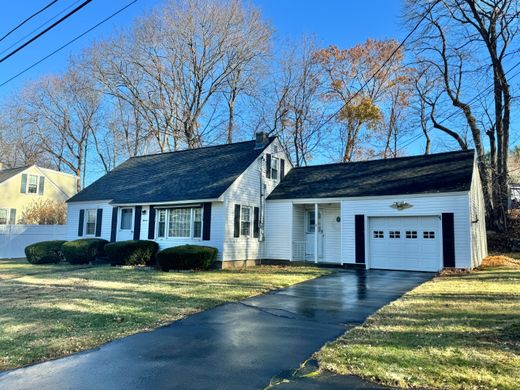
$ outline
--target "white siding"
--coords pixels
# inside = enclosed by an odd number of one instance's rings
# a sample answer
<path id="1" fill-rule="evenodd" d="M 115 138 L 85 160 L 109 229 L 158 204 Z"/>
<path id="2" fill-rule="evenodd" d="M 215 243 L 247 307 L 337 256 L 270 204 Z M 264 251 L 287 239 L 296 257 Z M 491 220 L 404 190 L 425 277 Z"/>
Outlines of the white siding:
<path id="1" fill-rule="evenodd" d="M 471 251 L 469 215 L 469 198 L 467 193 L 458 193 L 456 194 L 438 194 L 410 196 L 390 196 L 367 198 L 347 198 L 342 201 L 342 215 L 341 219 L 342 231 L 342 263 L 355 263 L 354 215 L 358 214 L 365 214 L 365 226 L 368 226 L 368 218 L 379 216 L 439 216 L 443 213 L 454 213 L 455 249 L 456 268 L 471 268 Z M 395 202 L 409 202 L 413 207 L 399 211 L 390 207 Z M 365 244 L 367 267 L 369 267 L 368 238 L 366 235 Z"/>
<path id="2" fill-rule="evenodd" d="M 285 171 L 286 175 L 291 169 L 291 165 L 284 153 L 278 140 L 274 140 L 263 152 L 242 174 L 230 187 L 224 194 L 224 219 L 223 256 L 223 260 L 252 260 L 264 258 L 262 251 L 266 246 L 257 238 L 240 236 L 242 237 L 234 238 L 234 208 L 236 203 L 244 206 L 261 207 L 260 191 L 261 185 L 265 185 L 265 197 L 267 197 L 279 182 L 265 177 L 265 155 L 269 153 L 276 157 L 285 159 Z M 285 224 L 289 227 L 291 219 L 290 215 Z M 264 221 L 268 222 L 267 212 L 264 212 Z M 286 244 L 290 247 L 292 241 L 288 240 Z M 279 153 L 274 151 L 274 147 L 278 147 Z M 266 225 L 264 231 L 269 231 Z"/>
<path id="3" fill-rule="evenodd" d="M 292 214 L 293 206 L 291 201 L 287 201 L 283 202 L 267 202 L 266 209 L 265 242 L 264 241 L 265 249 L 264 257 L 267 259 L 284 260 L 291 260 L 291 244 L 293 235 L 292 228 Z"/>
<path id="4" fill-rule="evenodd" d="M 487 257 L 487 236 L 485 220 L 485 208 L 483 192 L 478 167 L 475 161 L 475 163 L 469 199 L 470 205 L 470 219 L 469 223 L 471 224 L 471 263 L 472 267 L 478 267 L 481 263 L 483 258 Z"/>
<path id="5" fill-rule="evenodd" d="M 67 211 L 67 240 L 74 240 L 80 238 L 87 238 L 87 236 L 80 237 L 78 236 L 79 214 L 81 209 L 103 209 L 103 215 L 101 229 L 101 234 L 100 238 L 110 241 L 112 216 L 112 206 L 107 202 L 99 201 L 101 202 L 87 202 L 69 203 Z"/>

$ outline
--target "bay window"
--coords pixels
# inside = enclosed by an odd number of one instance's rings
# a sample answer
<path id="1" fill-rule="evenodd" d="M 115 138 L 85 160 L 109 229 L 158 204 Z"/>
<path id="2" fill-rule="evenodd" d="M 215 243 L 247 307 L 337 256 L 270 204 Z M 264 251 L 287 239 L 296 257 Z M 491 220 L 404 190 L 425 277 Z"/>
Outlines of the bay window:
<path id="1" fill-rule="evenodd" d="M 202 239 L 202 207 L 190 207 L 188 208 L 181 208 L 159 209 L 157 211 L 156 225 L 157 237 L 160 238 L 189 238 Z"/>

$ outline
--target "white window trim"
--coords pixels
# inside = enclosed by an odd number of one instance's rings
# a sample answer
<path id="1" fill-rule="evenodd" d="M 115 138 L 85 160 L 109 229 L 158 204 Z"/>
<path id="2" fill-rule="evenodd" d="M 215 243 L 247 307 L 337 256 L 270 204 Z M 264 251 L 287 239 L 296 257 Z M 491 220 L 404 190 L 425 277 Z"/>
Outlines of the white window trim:
<path id="1" fill-rule="evenodd" d="M 240 212 L 240 237 L 246 237 L 248 238 L 253 236 L 252 231 L 254 227 L 253 228 L 254 221 L 254 217 L 253 212 L 254 214 L 254 208 L 251 206 L 245 205 L 241 205 Z M 242 225 L 243 222 L 249 222 L 249 229 L 248 234 L 243 234 Z M 245 209 L 249 209 L 249 221 L 244 221 L 243 218 L 244 215 L 243 210 Z"/>
<path id="2" fill-rule="evenodd" d="M 271 179 L 275 181 L 279 181 L 280 179 L 281 172 L 280 171 L 281 167 L 280 158 L 272 156 L 271 159 L 271 170 L 270 175 Z M 277 172 L 277 176 L 275 179 L 272 172 L 275 171 Z M 275 160 L 277 164 L 277 169 L 275 170 L 274 168 L 275 164 Z"/>
<path id="3" fill-rule="evenodd" d="M 165 233 L 164 237 L 159 237 L 159 218 L 156 218 L 155 223 L 155 240 L 190 240 L 201 241 L 203 235 L 204 207 L 171 207 L 169 208 L 157 208 L 156 214 L 161 210 L 165 210 Z M 190 209 L 190 237 L 169 236 L 168 232 L 169 230 L 170 214 L 169 210 L 173 210 L 176 209 Z M 200 209 L 201 213 L 201 228 L 200 237 L 194 237 L 195 209 Z"/>
<path id="4" fill-rule="evenodd" d="M 39 195 L 40 185 L 40 176 L 42 175 L 33 174 L 29 174 L 28 172 L 27 177 L 27 178 L 25 190 L 25 194 L 30 195 Z M 31 176 L 36 177 L 36 192 L 33 193 L 29 192 L 30 178 Z"/>
<path id="5" fill-rule="evenodd" d="M 85 210 L 84 223 L 84 236 L 89 237 L 95 237 L 97 226 L 98 221 L 97 220 L 97 209 L 87 209 Z M 88 223 L 88 217 L 89 211 L 93 211 L 94 213 L 95 218 L 94 228 L 94 232 L 91 234 L 88 233 L 87 225 Z"/>
<path id="6" fill-rule="evenodd" d="M 0 224 L 1 225 L 7 225 L 9 224 L 10 214 L 10 209 L 8 208 L 0 208 L 0 210 L 7 212 L 6 213 L 6 222 L 5 224 L 1 223 Z"/>
<path id="7" fill-rule="evenodd" d="M 129 207 L 121 207 L 119 211 L 119 223 L 118 230 L 121 231 L 126 231 L 128 230 L 133 231 L 134 229 L 135 212 L 135 208 Z M 123 211 L 125 209 L 127 209 L 132 210 L 131 227 L 128 229 L 122 229 L 121 227 Z"/>

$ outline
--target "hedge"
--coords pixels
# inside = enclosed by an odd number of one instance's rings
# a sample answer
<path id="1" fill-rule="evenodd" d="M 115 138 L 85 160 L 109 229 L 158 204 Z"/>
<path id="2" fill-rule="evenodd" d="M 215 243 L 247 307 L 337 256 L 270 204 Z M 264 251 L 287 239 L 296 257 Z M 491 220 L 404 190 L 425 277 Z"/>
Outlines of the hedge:
<path id="1" fill-rule="evenodd" d="M 120 241 L 107 244 L 104 249 L 110 261 L 111 265 L 152 265 L 154 262 L 156 254 L 159 248 L 158 244 L 154 241 L 140 240 L 129 240 L 127 241 Z"/>
<path id="2" fill-rule="evenodd" d="M 96 257 L 105 257 L 104 247 L 108 242 L 107 240 L 94 238 L 90 238 L 88 239 L 81 239 L 67 242 L 62 245 L 62 251 L 65 258 L 70 264 L 86 264 L 95 260 Z"/>
<path id="3" fill-rule="evenodd" d="M 218 250 L 215 248 L 206 246 L 188 245 L 183 245 L 162 250 L 157 255 L 157 261 L 160 267 L 164 271 L 169 271 L 170 269 L 179 270 L 187 270 L 191 269 L 200 270 L 204 270 L 209 269 L 212 264 L 216 261 Z"/>
<path id="4" fill-rule="evenodd" d="M 27 259 L 29 263 L 34 264 L 46 264 L 57 263 L 61 261 L 63 255 L 61 250 L 62 246 L 66 241 L 62 240 L 54 240 L 50 241 L 45 241 L 32 244 L 26 247 L 24 251 Z"/>

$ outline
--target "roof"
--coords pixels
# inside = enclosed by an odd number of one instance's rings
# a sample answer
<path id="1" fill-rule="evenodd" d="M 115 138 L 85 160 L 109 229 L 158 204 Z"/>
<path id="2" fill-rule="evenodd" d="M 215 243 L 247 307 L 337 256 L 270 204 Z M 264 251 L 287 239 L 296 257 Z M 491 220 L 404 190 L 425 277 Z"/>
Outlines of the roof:
<path id="1" fill-rule="evenodd" d="M 413 194 L 469 191 L 471 184 L 474 162 L 474 150 L 436 154 L 359 162 L 331 164 L 306 167 L 292 169 L 270 195 L 267 199 L 330 198 Z"/>
<path id="2" fill-rule="evenodd" d="M 0 170 L 0 183 L 1 183 L 22 172 L 28 168 L 30 166 L 24 166 L 22 167 L 12 168 L 8 169 Z"/>
<path id="3" fill-rule="evenodd" d="M 255 149 L 255 141 L 249 141 L 230 144 L 149 155 L 131 158 L 72 197 L 67 202 L 110 200 L 117 204 L 131 204 L 215 199 L 224 193 L 227 189 L 256 159 L 262 152 L 275 138 L 271 137 L 263 149 Z"/>

